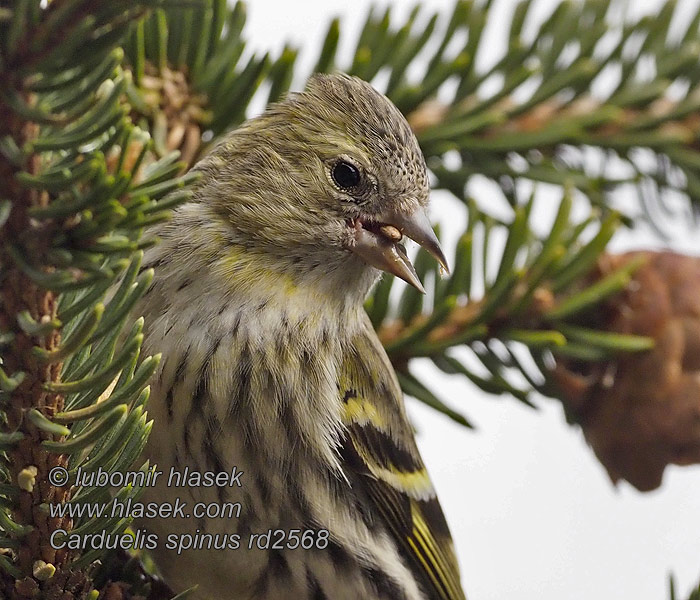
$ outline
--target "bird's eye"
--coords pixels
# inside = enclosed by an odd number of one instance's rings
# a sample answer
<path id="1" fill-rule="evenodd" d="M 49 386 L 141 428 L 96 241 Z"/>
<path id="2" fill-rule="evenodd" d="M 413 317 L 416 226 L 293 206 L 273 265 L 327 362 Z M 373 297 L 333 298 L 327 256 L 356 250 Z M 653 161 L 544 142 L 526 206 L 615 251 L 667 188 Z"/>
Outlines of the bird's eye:
<path id="1" fill-rule="evenodd" d="M 360 183 L 360 173 L 357 167 L 345 161 L 338 161 L 333 167 L 331 172 L 333 179 L 338 186 L 346 189 L 353 188 Z"/>

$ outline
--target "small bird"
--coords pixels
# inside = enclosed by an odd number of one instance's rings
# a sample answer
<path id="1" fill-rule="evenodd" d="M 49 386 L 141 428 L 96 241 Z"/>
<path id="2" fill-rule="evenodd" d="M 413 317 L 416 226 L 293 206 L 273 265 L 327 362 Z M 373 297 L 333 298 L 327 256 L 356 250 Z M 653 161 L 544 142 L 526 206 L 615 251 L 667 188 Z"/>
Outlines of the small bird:
<path id="1" fill-rule="evenodd" d="M 266 599 L 393 600 L 464 599 L 449 530 L 415 442 L 396 375 L 363 307 L 363 300 L 384 271 L 424 290 L 401 242 L 405 237 L 414 240 L 448 268 L 428 219 L 429 183 L 425 161 L 413 132 L 398 109 L 368 83 L 344 74 L 314 75 L 303 92 L 293 93 L 233 131 L 193 168 L 201 175 L 188 202 L 177 207 L 171 220 L 152 228 L 161 241 L 144 255 L 144 268 L 155 267 L 155 278 L 135 311 L 146 318 L 145 350 L 164 354 L 152 386 L 149 411 L 156 421 L 145 454 L 165 474 L 145 492 L 144 501 L 185 508 L 139 523 L 158 536 L 154 557 L 166 580 L 177 592 L 196 586 L 190 598 L 215 600 Z M 228 473 L 231 480 L 217 486 L 190 479 L 188 485 L 167 478 L 170 471 L 177 473 Z"/>

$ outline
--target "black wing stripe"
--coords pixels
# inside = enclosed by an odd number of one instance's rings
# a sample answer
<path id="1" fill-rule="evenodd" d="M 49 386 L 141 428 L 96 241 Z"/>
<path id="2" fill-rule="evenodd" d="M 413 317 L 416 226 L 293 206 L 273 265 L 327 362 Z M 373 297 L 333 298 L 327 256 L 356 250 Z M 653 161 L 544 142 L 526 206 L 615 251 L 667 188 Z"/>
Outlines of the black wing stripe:
<path id="1" fill-rule="evenodd" d="M 463 596 L 454 575 L 450 570 L 453 561 L 441 551 L 430 532 L 432 525 L 431 518 L 437 509 L 439 517 L 436 521 L 435 531 L 441 533 L 447 529 L 437 500 L 422 502 L 412 500 L 406 495 L 372 474 L 357 448 L 356 441 L 351 437 L 344 440 L 342 451 L 346 466 L 363 466 L 354 472 L 358 477 L 361 487 L 367 491 L 375 512 L 379 512 L 380 520 L 385 524 L 401 555 L 421 587 L 429 598 L 437 600 L 462 600 Z M 425 505 L 429 507 L 424 516 L 419 505 Z"/>

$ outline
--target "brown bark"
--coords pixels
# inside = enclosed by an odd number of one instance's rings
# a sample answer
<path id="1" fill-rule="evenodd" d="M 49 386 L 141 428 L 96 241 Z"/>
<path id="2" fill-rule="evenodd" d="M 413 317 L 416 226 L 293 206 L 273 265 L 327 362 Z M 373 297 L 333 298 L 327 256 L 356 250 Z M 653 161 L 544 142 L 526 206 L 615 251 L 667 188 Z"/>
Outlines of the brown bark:
<path id="1" fill-rule="evenodd" d="M 0 230 L 0 265 L 3 279 L 0 289 L 0 331 L 15 334 L 12 342 L 2 350 L 2 367 L 9 376 L 19 371 L 25 374 L 24 380 L 11 394 L 7 414 L 7 424 L 2 427 L 7 432 L 21 431 L 25 438 L 8 451 L 10 482 L 16 485 L 21 471 L 33 466 L 37 471 L 34 483 L 20 490 L 18 501 L 10 516 L 19 524 L 32 526 L 33 530 L 19 540 L 15 564 L 26 577 L 17 581 L 4 574 L 0 583 L 0 596 L 10 599 L 39 598 L 58 598 L 65 600 L 82 597 L 88 591 L 84 574 L 61 570 L 70 558 L 67 551 L 53 549 L 49 543 L 49 535 L 56 529 L 71 529 L 71 523 L 68 519 L 51 518 L 39 508 L 40 504 L 67 501 L 69 488 L 50 485 L 46 477 L 51 467 L 67 465 L 67 457 L 47 452 L 40 446 L 41 440 L 53 438 L 33 426 L 25 416 L 32 407 L 50 417 L 63 408 L 63 396 L 45 390 L 45 383 L 60 381 L 61 363 L 43 364 L 31 352 L 33 345 L 52 352 L 60 343 L 60 332 L 56 331 L 40 336 L 28 336 L 18 325 L 17 314 L 25 310 L 39 323 L 54 319 L 57 311 L 57 295 L 53 292 L 39 288 L 14 262 L 6 250 L 11 244 L 26 260 L 40 268 L 41 258 L 51 237 L 53 224 L 41 224 L 31 219 L 27 211 L 34 206 L 45 206 L 50 199 L 46 193 L 22 188 L 15 178 L 20 169 L 33 174 L 39 170 L 39 155 L 30 155 L 22 167 L 15 166 L 0 154 L 0 179 L 3 197 L 11 200 L 12 208 L 9 219 Z M 0 102 L 0 137 L 11 136 L 20 148 L 38 134 L 38 127 L 21 119 Z M 42 582 L 32 578 L 33 564 L 39 560 L 52 564 L 58 569 L 54 576 Z M 21 83 L 6 76 L 0 83 L 21 90 Z"/>

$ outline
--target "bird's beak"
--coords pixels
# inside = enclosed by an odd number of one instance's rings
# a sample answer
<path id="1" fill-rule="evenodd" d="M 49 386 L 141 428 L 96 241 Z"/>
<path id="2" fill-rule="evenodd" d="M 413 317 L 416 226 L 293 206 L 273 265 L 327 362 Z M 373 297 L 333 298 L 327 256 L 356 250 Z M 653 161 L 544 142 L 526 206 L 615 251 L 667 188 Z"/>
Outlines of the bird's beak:
<path id="1" fill-rule="evenodd" d="M 415 241 L 435 258 L 445 270 L 449 271 L 445 257 L 425 211 L 420 208 L 409 214 L 392 211 L 383 213 L 369 219 L 360 218 L 355 220 L 354 225 L 355 242 L 352 250 L 368 264 L 397 276 L 413 286 L 422 293 L 426 292 L 400 241 L 405 236 Z"/>

